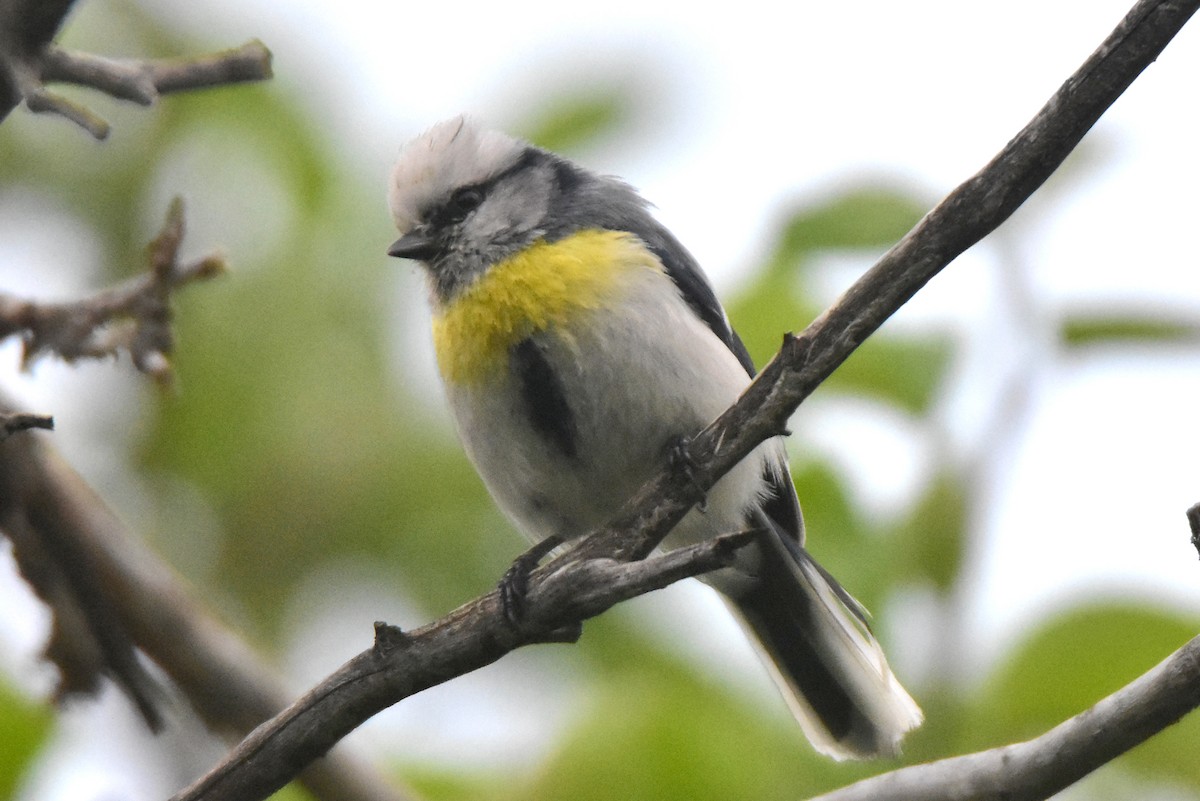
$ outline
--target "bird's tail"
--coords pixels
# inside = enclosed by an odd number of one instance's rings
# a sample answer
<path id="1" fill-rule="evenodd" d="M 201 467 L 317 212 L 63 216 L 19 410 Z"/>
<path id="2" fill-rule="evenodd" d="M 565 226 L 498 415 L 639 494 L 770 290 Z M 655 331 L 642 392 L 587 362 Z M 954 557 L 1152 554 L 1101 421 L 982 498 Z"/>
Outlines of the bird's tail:
<path id="1" fill-rule="evenodd" d="M 838 759 L 847 759 L 897 755 L 903 734 L 921 724 L 922 712 L 891 672 L 881 648 L 867 627 L 865 610 L 799 544 L 773 528 L 762 536 L 763 550 L 758 578 L 750 588 L 729 602 L 760 645 L 768 665 L 786 700 L 815 748 Z"/>

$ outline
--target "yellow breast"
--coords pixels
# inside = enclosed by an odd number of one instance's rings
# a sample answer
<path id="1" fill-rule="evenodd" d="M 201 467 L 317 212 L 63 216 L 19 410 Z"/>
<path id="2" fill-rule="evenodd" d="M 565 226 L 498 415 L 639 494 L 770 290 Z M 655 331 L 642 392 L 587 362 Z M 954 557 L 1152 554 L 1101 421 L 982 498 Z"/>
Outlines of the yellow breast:
<path id="1" fill-rule="evenodd" d="M 523 251 L 495 265 L 433 316 L 433 337 L 438 363 L 445 381 L 456 384 L 477 383 L 502 374 L 507 369 L 509 348 L 531 335 L 551 328 L 566 332 L 581 315 L 616 301 L 633 276 L 643 270 L 661 271 L 661 263 L 636 237 L 628 233 L 600 230 L 585 230 L 552 243 L 539 240 Z"/>

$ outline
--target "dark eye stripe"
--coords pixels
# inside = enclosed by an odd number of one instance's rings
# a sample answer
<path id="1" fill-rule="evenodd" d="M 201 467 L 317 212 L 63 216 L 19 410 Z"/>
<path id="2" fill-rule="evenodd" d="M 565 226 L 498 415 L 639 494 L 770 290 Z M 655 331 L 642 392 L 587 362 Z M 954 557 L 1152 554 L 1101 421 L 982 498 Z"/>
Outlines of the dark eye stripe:
<path id="1" fill-rule="evenodd" d="M 547 154 L 532 147 L 527 147 L 513 164 L 485 181 L 456 189 L 446 201 L 429 212 L 426 217 L 433 226 L 440 227 L 460 223 L 476 208 L 480 205 L 497 183 L 514 174 L 537 164 L 547 158 Z"/>
<path id="2" fill-rule="evenodd" d="M 484 198 L 484 191 L 479 186 L 468 186 L 456 190 L 445 204 L 435 214 L 434 223 L 439 226 L 460 223 L 481 204 Z"/>

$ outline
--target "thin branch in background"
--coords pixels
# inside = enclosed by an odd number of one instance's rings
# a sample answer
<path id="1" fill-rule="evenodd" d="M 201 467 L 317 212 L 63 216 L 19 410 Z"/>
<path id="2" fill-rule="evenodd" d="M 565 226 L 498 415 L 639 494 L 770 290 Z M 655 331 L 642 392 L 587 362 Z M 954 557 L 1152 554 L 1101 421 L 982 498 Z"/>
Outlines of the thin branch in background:
<path id="1" fill-rule="evenodd" d="M 1200 705 L 1200 637 L 1195 638 L 1145 674 L 1087 710 L 1034 739 L 981 752 L 899 769 L 814 798 L 809 801 L 1040 801 L 1060 791 L 1181 719 Z"/>
<path id="2" fill-rule="evenodd" d="M 53 417 L 28 413 L 8 412 L 0 411 L 0 442 L 17 433 L 34 429 L 53 430 L 54 424 Z"/>
<path id="3" fill-rule="evenodd" d="M 169 358 L 173 350 L 170 299 L 176 290 L 195 281 L 210 279 L 225 272 L 226 264 L 221 256 L 211 255 L 181 265 L 178 255 L 185 230 L 182 201 L 177 198 L 171 203 L 162 230 L 148 248 L 149 271 L 125 283 L 80 300 L 61 303 L 47 303 L 21 299 L 0 292 L 0 340 L 10 336 L 21 336 L 24 343 L 23 366 L 28 367 L 42 355 L 53 354 L 70 363 L 80 359 L 114 357 L 123 352 L 129 353 L 136 368 L 165 386 L 173 379 Z"/>
<path id="4" fill-rule="evenodd" d="M 6 441 L 13 432 L 34 427 L 52 428 L 51 419 L 0 408 L 3 431 L 0 464 L 0 528 L 11 542 L 23 576 L 53 611 L 52 634 L 45 654 L 59 669 L 58 697 L 95 692 L 103 675 L 111 676 L 137 707 L 149 727 L 157 732 L 163 723 L 158 703 L 161 689 L 142 664 L 126 628 L 114 614 L 111 594 L 101 583 L 84 539 L 64 534 L 59 521 L 66 499 L 46 495 L 45 483 L 29 472 L 36 464 L 25 451 L 33 445 Z M 51 304 L 22 300 L 0 294 L 0 339 L 17 334 L 23 338 L 25 366 L 47 352 L 68 360 L 113 356 L 127 351 L 138 369 L 166 385 L 172 378 L 169 355 L 173 349 L 170 301 L 173 291 L 190 282 L 218 275 L 225 263 L 214 256 L 181 265 L 177 256 L 184 234 L 183 204 L 177 198 L 170 207 L 162 230 L 148 247 L 149 272 L 123 285 L 74 302 Z"/>
<path id="5" fill-rule="evenodd" d="M 122 59 L 114 59 L 86 53 L 66 50 L 51 44 L 43 56 L 42 79 L 46 82 L 58 82 L 84 86 L 96 89 L 115 98 L 129 101 L 145 106 L 153 105 L 159 94 L 145 62 Z"/>
<path id="6" fill-rule="evenodd" d="M 134 59 L 114 59 L 68 50 L 52 45 L 45 52 L 42 75 L 43 81 L 67 83 L 92 88 L 116 98 L 128 100 L 144 105 L 151 105 L 159 95 L 264 80 L 271 77 L 271 54 L 264 44 L 256 39 L 234 48 L 206 55 L 175 59 L 140 60 Z"/>
<path id="7" fill-rule="evenodd" d="M 156 688 L 139 675 L 121 673 L 137 650 L 160 668 L 209 728 L 224 736 L 243 737 L 265 719 L 285 708 L 292 694 L 278 673 L 235 632 L 219 621 L 183 578 L 126 529 L 115 513 L 55 450 L 49 438 L 23 434 L 0 444 L 0 530 L 10 537 L 20 572 L 52 611 L 52 631 L 46 654 L 60 671 L 59 696 L 95 692 L 104 676 L 111 676 L 128 696 L 137 691 L 155 701 Z M 407 795 L 343 749 L 336 749 L 298 777 L 317 801 L 405 801 Z M 0 395 L 0 411 L 12 405 Z"/>
<path id="8" fill-rule="evenodd" d="M 872 333 L 944 267 L 1006 220 L 1056 169 L 1101 115 L 1157 56 L 1200 6 L 1200 1 L 1140 0 L 1104 43 L 1059 90 L 1027 126 L 979 173 L 960 185 L 799 337 L 787 336 L 781 350 L 734 407 L 691 441 L 691 472 L 665 470 L 639 492 L 615 522 L 531 575 L 529 595 L 533 619 L 563 631 L 584 617 L 561 614 L 572 598 L 567 580 L 589 563 L 633 562 L 646 558 L 704 491 L 762 441 L 781 432 L 797 406 Z M 279 717 L 263 725 L 205 777 L 175 797 L 175 801 L 263 798 L 286 783 L 296 771 L 377 711 L 416 692 L 495 661 L 505 653 L 548 632 L 516 633 L 506 622 L 495 591 L 414 632 L 388 637 L 390 648 L 373 648 L 354 658 Z M 566 594 L 550 607 L 541 605 L 542 594 L 551 586 Z M 1138 720 L 1132 728 L 1144 739 L 1154 732 Z M 1020 785 L 1024 778 L 1009 775 L 1005 786 Z M 1179 704 L 1177 718 L 1195 705 Z M 1078 726 L 1071 731 L 1086 738 L 1087 728 Z"/>
<path id="9" fill-rule="evenodd" d="M 69 0 L 0 0 L 0 121 L 23 100 L 31 112 L 54 114 L 68 119 L 98 139 L 105 139 L 111 130 L 107 122 L 81 102 L 66 97 L 46 87 L 50 83 L 65 83 L 91 88 L 115 98 L 150 106 L 161 94 L 265 80 L 272 76 L 270 51 L 257 39 L 241 46 L 216 53 L 180 59 L 114 59 L 62 49 L 52 43 L 73 3 Z"/>
<path id="10" fill-rule="evenodd" d="M 29 457 L 40 441 L 32 434 L 0 441 L 0 530 L 12 544 L 14 558 L 23 578 L 51 611 L 51 632 L 43 656 L 58 669 L 58 681 L 55 693 L 57 702 L 74 695 L 94 694 L 108 675 L 134 704 L 151 731 L 161 731 L 164 722 L 159 708 L 163 690 L 140 661 L 128 631 L 113 611 L 113 600 L 89 556 L 87 543 L 63 530 L 59 520 L 70 511 L 54 503 L 58 499 L 45 493 L 36 475 L 38 461 Z M 0 398 L 0 417 L 19 417 Z"/>
<path id="11" fill-rule="evenodd" d="M 25 94 L 25 103 L 28 110 L 34 113 L 44 113 L 55 114 L 71 121 L 99 140 L 105 139 L 110 131 L 110 126 L 105 120 L 83 104 L 40 86 L 35 86 L 28 89 Z"/>

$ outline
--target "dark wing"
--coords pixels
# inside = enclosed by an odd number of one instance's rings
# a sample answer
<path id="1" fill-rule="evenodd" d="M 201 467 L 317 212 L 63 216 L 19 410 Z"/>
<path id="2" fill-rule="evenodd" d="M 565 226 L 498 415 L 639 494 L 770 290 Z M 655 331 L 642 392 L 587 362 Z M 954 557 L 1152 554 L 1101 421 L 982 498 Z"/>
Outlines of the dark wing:
<path id="1" fill-rule="evenodd" d="M 638 232 L 648 247 L 662 262 L 667 272 L 679 289 L 682 296 L 689 305 L 705 323 L 734 354 L 748 374 L 753 377 L 757 372 L 748 352 L 737 334 L 732 328 L 724 311 L 707 279 L 694 258 L 672 234 L 656 224 L 652 230 Z"/>
<path id="2" fill-rule="evenodd" d="M 673 235 L 656 223 L 651 229 L 637 231 L 648 247 L 660 260 L 687 303 L 737 358 L 748 374 L 752 377 L 757 373 L 752 359 L 737 333 L 733 329 L 709 282 L 694 258 Z M 803 518 L 789 471 L 785 463 L 780 476 L 768 472 L 767 480 L 772 492 L 761 510 L 800 545 L 804 542 Z"/>
<path id="3" fill-rule="evenodd" d="M 544 237 L 550 242 L 585 228 L 600 228 L 631 233 L 639 237 L 660 260 L 687 303 L 734 355 L 750 377 L 757 372 L 750 355 L 729 322 L 706 277 L 694 258 L 674 236 L 649 213 L 647 203 L 628 185 L 618 179 L 598 176 L 548 152 L 534 149 L 539 155 L 553 162 L 556 220 L 544 229 Z M 803 544 L 803 523 L 799 504 L 785 464 L 779 477 L 768 475 L 768 482 L 772 490 L 771 497 L 764 503 L 763 511 L 798 543 Z"/>

